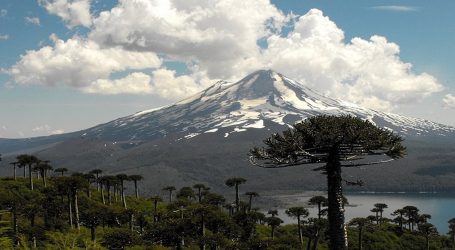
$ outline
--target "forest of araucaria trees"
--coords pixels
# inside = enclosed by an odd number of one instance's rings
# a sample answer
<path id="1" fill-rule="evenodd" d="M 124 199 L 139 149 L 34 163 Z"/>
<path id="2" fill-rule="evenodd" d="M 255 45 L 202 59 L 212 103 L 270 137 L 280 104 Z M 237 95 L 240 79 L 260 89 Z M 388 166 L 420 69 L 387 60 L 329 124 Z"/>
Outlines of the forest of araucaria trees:
<path id="1" fill-rule="evenodd" d="M 19 155 L 11 165 L 12 176 L 2 178 L 0 182 L 0 249 L 313 249 L 329 249 L 327 210 L 327 198 L 323 196 L 312 197 L 305 206 L 288 208 L 284 214 L 278 214 L 278 210 L 257 209 L 254 202 L 261 196 L 253 190 L 242 190 L 242 186 L 247 180 L 238 177 L 228 178 L 224 184 L 232 190 L 232 201 L 212 192 L 205 184 L 197 183 L 190 187 L 165 186 L 160 192 L 164 196 L 142 197 L 138 189 L 143 177 L 139 175 L 108 175 L 98 168 L 86 173 L 77 173 L 65 168 L 54 168 L 51 162 L 29 155 Z M 350 249 L 455 249 L 455 219 L 449 221 L 450 230 L 448 236 L 438 235 L 434 226 L 429 223 L 430 215 L 420 213 L 417 207 L 407 206 L 392 212 L 387 211 L 387 204 L 377 203 L 371 210 L 371 216 L 364 218 L 355 218 L 347 223 L 348 243 Z M 283 224 L 282 215 L 295 219 L 293 224 Z M 316 207 L 317 214 L 311 218 L 308 210 L 309 206 Z M 130 195 L 125 195 L 126 182 L 131 182 L 132 190 L 127 190 Z M 344 198 L 343 205 L 349 202 Z"/>

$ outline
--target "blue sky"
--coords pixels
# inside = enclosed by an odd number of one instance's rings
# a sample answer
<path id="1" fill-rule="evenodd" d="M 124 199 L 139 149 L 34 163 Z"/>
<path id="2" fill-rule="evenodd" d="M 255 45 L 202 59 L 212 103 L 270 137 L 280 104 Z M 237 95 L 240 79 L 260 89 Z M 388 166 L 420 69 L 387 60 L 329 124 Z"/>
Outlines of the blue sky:
<path id="1" fill-rule="evenodd" d="M 289 0 L 271 1 L 241 1 L 211 6 L 207 1 L 147 0 L 132 1 L 48 0 L 2 0 L 0 4 L 0 107 L 0 137 L 28 137 L 79 130 L 142 110 L 169 104 L 187 95 L 198 91 L 220 79 L 235 81 L 255 69 L 269 67 L 296 79 L 325 94 L 378 109 L 455 125 L 455 71 L 450 69 L 455 63 L 455 17 L 452 12 L 455 1 L 295 1 Z M 340 60 L 349 74 L 339 73 L 332 65 Z M 369 67 L 357 67 L 358 61 L 371 62 Z M 291 47 L 295 49 L 295 57 L 284 52 Z M 312 47 L 318 54 L 312 57 L 306 52 Z M 194 5 L 200 5 L 201 13 L 194 9 Z"/>

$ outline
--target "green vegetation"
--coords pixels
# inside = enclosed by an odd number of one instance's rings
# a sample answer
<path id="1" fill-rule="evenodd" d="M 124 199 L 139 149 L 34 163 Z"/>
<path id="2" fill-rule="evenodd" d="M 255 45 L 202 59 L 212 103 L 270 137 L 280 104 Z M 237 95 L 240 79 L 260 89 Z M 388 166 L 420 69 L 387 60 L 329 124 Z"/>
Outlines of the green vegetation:
<path id="1" fill-rule="evenodd" d="M 17 159 L 35 159 L 33 163 L 11 164 L 13 168 L 20 166 L 32 169 L 32 177 L 8 177 L 0 179 L 0 249 L 7 249 L 329 249 L 329 231 L 328 222 L 323 208 L 326 204 L 327 198 L 319 195 L 310 199 L 309 204 L 318 207 L 319 212 L 317 218 L 311 218 L 306 207 L 292 207 L 286 210 L 286 215 L 296 219 L 297 224 L 283 225 L 277 210 L 270 210 L 267 216 L 253 207 L 251 197 L 258 197 L 257 192 L 249 191 L 240 199 L 238 187 L 247 180 L 238 177 L 227 180 L 230 186 L 235 187 L 235 200 L 228 202 L 223 196 L 210 192 L 210 188 L 199 183 L 191 187 L 178 188 L 171 186 L 162 188 L 169 193 L 165 203 L 159 195 L 148 198 L 139 196 L 137 182 L 131 192 L 134 196 L 124 195 L 124 181 L 142 181 L 142 176 L 119 174 L 115 176 L 103 175 L 101 170 L 94 170 L 89 173 L 73 173 L 62 175 L 70 170 L 57 170 L 54 176 L 47 175 L 52 169 L 50 162 L 41 160 L 36 157 L 22 155 Z M 351 221 L 347 230 L 350 249 L 449 249 L 455 247 L 454 240 L 455 219 L 449 221 L 449 236 L 440 236 L 432 225 L 427 222 L 429 215 L 420 214 L 417 207 L 407 206 L 394 212 L 394 218 L 389 219 L 382 215 L 387 204 L 379 203 L 374 206 L 382 210 L 367 218 L 356 218 Z"/>
<path id="2" fill-rule="evenodd" d="M 351 116 L 328 116 L 324 115 L 312 117 L 294 125 L 293 128 L 272 135 L 264 141 L 265 147 L 255 147 L 250 150 L 250 162 L 254 165 L 266 168 L 279 168 L 302 165 L 313 165 L 319 162 L 325 164 L 312 170 L 320 171 L 327 176 L 327 188 L 328 192 L 327 205 L 327 211 L 329 223 L 330 249 L 348 249 L 347 234 L 344 216 L 344 206 L 342 186 L 343 181 L 348 185 L 363 185 L 362 181 L 355 182 L 342 179 L 342 168 L 357 167 L 382 163 L 401 157 L 405 154 L 405 148 L 401 144 L 402 138 L 391 131 L 379 128 L 370 122 Z M 367 161 L 366 156 L 374 156 L 375 160 L 380 156 L 389 158 L 376 160 L 372 162 Z"/>

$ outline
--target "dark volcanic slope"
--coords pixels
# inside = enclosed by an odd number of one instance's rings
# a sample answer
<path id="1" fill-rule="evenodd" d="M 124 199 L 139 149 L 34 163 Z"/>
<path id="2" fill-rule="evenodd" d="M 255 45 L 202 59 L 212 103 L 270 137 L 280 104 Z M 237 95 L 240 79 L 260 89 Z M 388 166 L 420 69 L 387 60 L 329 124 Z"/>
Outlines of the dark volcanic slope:
<path id="1" fill-rule="evenodd" d="M 51 160 L 55 167 L 63 166 L 79 171 L 101 168 L 110 173 L 140 173 L 146 177 L 145 187 L 151 193 L 165 185 L 189 185 L 195 182 L 204 182 L 218 190 L 223 189 L 224 179 L 233 176 L 242 176 L 248 178 L 247 189 L 264 190 L 293 189 L 324 189 L 324 177 L 306 167 L 296 167 L 287 169 L 269 170 L 252 167 L 247 161 L 248 148 L 260 144 L 262 140 L 273 132 L 281 131 L 297 121 L 313 115 L 330 114 L 351 114 L 369 120 L 380 126 L 392 129 L 406 137 L 409 154 L 407 158 L 382 166 L 376 166 L 366 169 L 351 169 L 345 172 L 345 178 L 362 178 L 367 182 L 366 190 L 447 190 L 455 187 L 455 171 L 451 160 L 455 157 L 454 128 L 424 120 L 375 111 L 342 101 L 325 97 L 284 76 L 272 71 L 258 71 L 235 83 L 219 82 L 198 94 L 171 106 L 145 111 L 82 131 L 58 136 L 35 138 L 24 140 L 0 140 L 0 151 L 8 156 L 0 167 L 3 174 L 9 173 L 8 157 L 24 151 L 36 152 L 40 157 Z"/>

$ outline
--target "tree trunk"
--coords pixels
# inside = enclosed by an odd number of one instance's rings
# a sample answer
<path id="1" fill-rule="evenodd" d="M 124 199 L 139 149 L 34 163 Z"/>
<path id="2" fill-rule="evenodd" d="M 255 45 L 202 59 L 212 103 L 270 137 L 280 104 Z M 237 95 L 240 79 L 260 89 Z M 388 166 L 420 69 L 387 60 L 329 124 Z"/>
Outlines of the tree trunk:
<path id="1" fill-rule="evenodd" d="M 14 180 L 17 180 L 16 171 L 16 164 L 13 164 L 13 176 Z"/>
<path id="2" fill-rule="evenodd" d="M 249 196 L 249 201 L 248 210 L 250 213 L 252 206 L 252 195 Z"/>
<path id="3" fill-rule="evenodd" d="M 30 190 L 34 190 L 33 182 L 32 169 L 32 165 L 30 164 L 28 165 L 29 173 L 29 184 Z"/>
<path id="4" fill-rule="evenodd" d="M 347 233 L 344 221 L 344 217 L 343 200 L 342 189 L 341 166 L 339 159 L 338 153 L 331 152 L 328 157 L 328 162 L 326 166 L 327 170 L 328 199 L 328 211 L 329 229 L 330 243 L 329 245 L 331 250 L 343 250 L 348 248 Z"/>
<path id="5" fill-rule="evenodd" d="M 135 194 L 137 200 L 139 197 L 138 189 L 137 184 L 137 180 L 134 180 Z"/>
<path id="6" fill-rule="evenodd" d="M 236 207 L 236 211 L 238 214 L 239 210 L 239 185 L 237 184 L 235 184 L 235 189 L 236 195 L 235 199 Z"/>
<path id="7" fill-rule="evenodd" d="M 302 230 L 300 216 L 297 216 L 298 224 L 298 228 L 299 240 L 301 247 L 303 244 Z"/>
<path id="8" fill-rule="evenodd" d="M 308 237 L 308 241 L 307 245 L 306 250 L 310 250 L 311 248 L 312 238 L 310 237 Z"/>
<path id="9" fill-rule="evenodd" d="M 114 201 L 117 202 L 118 200 L 118 195 L 117 197 L 118 191 L 117 193 L 118 187 L 117 183 L 116 185 L 115 183 L 113 187 L 113 191 Z"/>
<path id="10" fill-rule="evenodd" d="M 23 176 L 25 180 L 26 177 L 26 167 L 24 164 L 23 169 Z"/>
<path id="11" fill-rule="evenodd" d="M 318 202 L 318 219 L 321 219 L 321 204 L 322 203 Z"/>
<path id="12" fill-rule="evenodd" d="M 44 187 L 47 187 L 46 176 L 44 171 L 42 174 L 43 183 Z"/>
<path id="13" fill-rule="evenodd" d="M 202 197 L 201 188 L 198 188 L 198 202 L 201 203 Z"/>
<path id="14" fill-rule="evenodd" d="M 172 203 L 172 190 L 169 190 L 169 203 Z"/>
<path id="15" fill-rule="evenodd" d="M 125 209 L 127 208 L 126 199 L 124 192 L 124 186 L 122 181 L 121 186 L 121 195 L 124 209 Z"/>
<path id="16" fill-rule="evenodd" d="M 68 213 L 70 228 L 73 229 L 73 220 L 72 215 L 73 217 L 72 211 L 72 207 L 71 196 L 69 192 L 68 195 Z"/>
<path id="17" fill-rule="evenodd" d="M 430 248 L 429 236 L 427 234 L 425 238 L 426 238 L 426 249 L 429 250 Z"/>
<path id="18" fill-rule="evenodd" d="M 102 184 L 100 185 L 101 197 L 103 204 L 104 206 L 106 203 L 104 194 L 104 190 Z"/>
<path id="19" fill-rule="evenodd" d="M 110 190 L 111 186 L 109 184 L 107 187 L 108 198 L 108 202 L 110 206 L 112 203 L 111 194 Z"/>
<path id="20" fill-rule="evenodd" d="M 100 188 L 101 184 L 99 182 L 99 176 L 97 172 L 96 177 L 96 182 L 97 186 L 95 187 L 97 187 L 97 191 L 100 191 Z"/>
<path id="21" fill-rule="evenodd" d="M 131 212 L 129 215 L 129 227 L 131 232 L 135 231 L 134 230 L 134 214 Z"/>
<path id="22" fill-rule="evenodd" d="M 94 243 L 96 240 L 96 226 L 92 225 L 90 228 L 91 234 L 91 239 Z"/>
<path id="23" fill-rule="evenodd" d="M 358 245 L 359 243 L 359 250 L 362 250 L 363 248 L 363 236 L 362 238 L 363 234 L 362 236 L 363 231 L 362 229 L 364 228 L 360 227 L 359 228 L 359 234 L 358 238 L 359 242 Z"/>
<path id="24" fill-rule="evenodd" d="M 271 228 L 271 237 L 273 241 L 274 239 L 275 228 L 273 225 Z"/>
<path id="25" fill-rule="evenodd" d="M 80 230 L 79 215 L 78 203 L 78 199 L 77 190 L 75 190 L 73 195 L 74 203 L 75 212 L 76 226 L 77 229 Z"/>
<path id="26" fill-rule="evenodd" d="M 200 250 L 205 250 L 205 218 L 204 213 L 201 213 L 201 237 Z"/>
<path id="27" fill-rule="evenodd" d="M 320 232 L 319 233 L 320 229 L 317 225 L 316 230 L 315 237 L 313 245 L 313 250 L 317 250 L 318 242 L 319 242 Z"/>
<path id="28" fill-rule="evenodd" d="M 157 206 L 158 200 L 155 199 L 154 202 L 154 221 L 157 222 Z"/>

